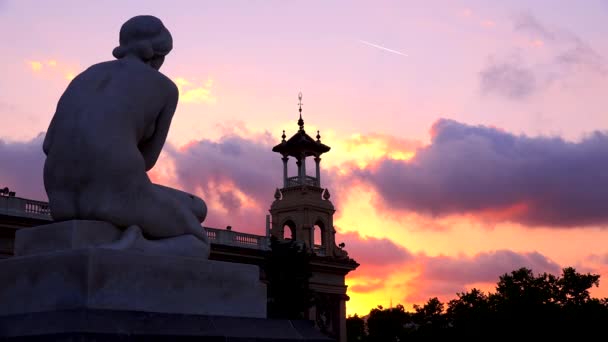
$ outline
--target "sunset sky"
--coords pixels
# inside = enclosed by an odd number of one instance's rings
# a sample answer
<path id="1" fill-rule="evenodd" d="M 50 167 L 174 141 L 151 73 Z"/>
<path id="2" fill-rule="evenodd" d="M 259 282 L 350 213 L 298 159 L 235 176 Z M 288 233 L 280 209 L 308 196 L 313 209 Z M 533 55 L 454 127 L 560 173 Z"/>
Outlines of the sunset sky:
<path id="1" fill-rule="evenodd" d="M 160 161 L 150 174 L 153 181 L 195 193 L 205 199 L 210 211 L 204 225 L 263 235 L 275 188 L 282 185 L 282 161 L 270 148 L 280 141 L 283 128 L 289 137 L 297 131 L 297 92 L 303 92 L 303 115 L 307 132 L 320 130 L 322 142 L 332 147 L 321 162 L 323 186 L 331 190 L 338 241 L 361 266 L 348 277 L 349 292 L 348 313 L 366 314 L 377 305 L 422 303 L 434 295 L 445 301 L 472 286 L 491 291 L 499 275 L 524 266 L 536 272 L 559 273 L 562 266 L 603 275 L 594 296 L 608 297 L 608 1 L 433 1 L 155 1 L 66 1 L 0 0 L 0 187 L 8 186 L 21 197 L 47 200 L 42 181 L 43 156 L 41 143 L 59 98 L 72 78 L 92 64 L 111 59 L 122 22 L 140 13 L 158 16 L 173 35 L 174 47 L 160 70 L 179 86 L 180 100 Z"/>

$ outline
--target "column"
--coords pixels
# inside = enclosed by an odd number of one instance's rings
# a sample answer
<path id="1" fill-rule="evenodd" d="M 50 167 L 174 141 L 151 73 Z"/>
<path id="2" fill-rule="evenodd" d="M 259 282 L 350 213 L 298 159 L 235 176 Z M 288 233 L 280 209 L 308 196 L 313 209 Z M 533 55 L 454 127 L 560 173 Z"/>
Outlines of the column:
<path id="1" fill-rule="evenodd" d="M 321 158 L 317 156 L 317 157 L 314 158 L 316 165 L 316 172 L 317 186 L 320 187 L 321 187 L 320 176 L 320 164 Z"/>
<path id="2" fill-rule="evenodd" d="M 301 185 L 302 183 L 302 159 L 300 158 L 296 161 L 298 172 L 298 181 Z"/>
<path id="3" fill-rule="evenodd" d="M 288 185 L 288 164 L 287 166 L 288 161 L 288 157 L 286 156 L 285 155 L 282 159 L 284 168 L 283 169 L 284 184 L 284 188 L 286 188 Z"/>
<path id="4" fill-rule="evenodd" d="M 340 297 L 338 307 L 339 305 L 339 325 L 338 323 L 339 328 L 338 332 L 339 338 L 339 342 L 345 342 L 347 341 L 346 324 L 346 304 L 344 299 Z"/>
<path id="5" fill-rule="evenodd" d="M 299 181 L 300 185 L 304 185 L 305 171 L 305 161 L 306 157 L 303 153 L 300 157 L 300 164 L 298 165 L 299 169 Z"/>

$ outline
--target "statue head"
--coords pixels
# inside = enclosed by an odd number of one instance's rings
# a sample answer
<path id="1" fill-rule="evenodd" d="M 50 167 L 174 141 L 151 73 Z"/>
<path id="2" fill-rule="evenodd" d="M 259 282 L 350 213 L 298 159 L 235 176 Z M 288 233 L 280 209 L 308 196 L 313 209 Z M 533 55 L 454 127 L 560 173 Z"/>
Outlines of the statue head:
<path id="1" fill-rule="evenodd" d="M 129 55 L 135 56 L 158 70 L 163 63 L 165 56 L 172 50 L 172 37 L 170 33 L 163 24 L 161 20 L 153 16 L 145 15 L 133 17 L 124 23 L 121 28 L 119 38 L 120 45 L 113 50 L 113 56 L 119 59 Z"/>

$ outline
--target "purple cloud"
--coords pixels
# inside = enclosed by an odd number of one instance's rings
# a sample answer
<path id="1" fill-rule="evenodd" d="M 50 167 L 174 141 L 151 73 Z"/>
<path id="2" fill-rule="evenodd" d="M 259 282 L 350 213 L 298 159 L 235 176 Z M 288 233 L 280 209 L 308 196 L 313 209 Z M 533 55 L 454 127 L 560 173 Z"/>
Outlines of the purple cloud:
<path id="1" fill-rule="evenodd" d="M 496 282 L 499 276 L 517 269 L 524 267 L 531 269 L 537 273 L 560 273 L 560 266 L 538 252 L 518 253 L 508 250 L 498 250 L 496 251 L 480 253 L 470 258 L 459 258 L 443 256 L 433 257 L 427 257 L 424 263 L 424 268 L 420 277 L 430 281 L 437 281 L 464 284 L 468 284 L 480 282 Z"/>
<path id="2" fill-rule="evenodd" d="M 511 60 L 497 61 L 491 60 L 489 64 L 480 72 L 480 83 L 483 94 L 496 94 L 504 96 L 511 99 L 519 99 L 527 97 L 537 90 L 537 84 L 536 77 L 533 70 L 522 64 L 521 59 L 509 59 Z"/>
<path id="3" fill-rule="evenodd" d="M 0 139 L 0 187 L 9 187 L 11 191 L 15 191 L 17 196 L 27 198 L 39 200 L 47 200 L 47 198 L 43 183 L 43 168 L 45 156 L 42 150 L 42 144 L 45 134 L 41 132 L 38 136 L 29 141 L 21 142 L 12 142 Z"/>
<path id="4" fill-rule="evenodd" d="M 505 211 L 506 216 L 496 217 L 496 221 L 511 221 L 530 226 L 572 227 L 602 225 L 608 224 L 608 135 L 598 131 L 583 138 L 580 142 L 568 142 L 558 137 L 536 137 L 518 136 L 486 126 L 472 126 L 441 118 L 433 127 L 434 135 L 430 145 L 419 150 L 411 162 L 384 159 L 375 169 L 356 171 L 353 176 L 374 186 L 382 199 L 384 207 L 394 210 L 411 210 L 434 216 L 468 213 L 479 214 L 490 211 Z M 509 209 L 517 206 L 519 210 L 509 213 Z"/>
<path id="5" fill-rule="evenodd" d="M 228 217 L 218 217 L 211 211 L 205 225 L 221 227 L 232 225 L 236 230 L 260 233 L 264 232 L 264 218 L 272 201 L 275 189 L 282 186 L 282 163 L 280 155 L 272 152 L 272 144 L 276 139 L 267 134 L 253 139 L 249 139 L 233 135 L 226 136 L 215 142 L 206 139 L 190 143 L 187 147 L 179 150 L 167 145 L 165 150 L 174 162 L 175 170 L 174 176 L 185 191 L 192 192 L 201 192 L 207 203 L 216 202 L 229 213 Z M 246 207 L 238 193 L 243 194 L 252 201 L 258 204 L 257 208 Z"/>
<path id="6" fill-rule="evenodd" d="M 509 250 L 499 250 L 488 252 L 483 252 L 471 257 L 436 256 L 436 257 L 421 256 L 419 261 L 422 265 L 422 272 L 404 286 L 414 290 L 404 299 L 409 302 L 420 303 L 425 302 L 428 298 L 437 296 L 445 300 L 454 299 L 457 292 L 464 292 L 472 286 L 480 283 L 495 284 L 501 275 L 523 267 L 530 269 L 535 273 L 546 273 L 559 274 L 561 269 L 559 265 L 545 256 L 537 252 L 519 253 Z"/>
<path id="7" fill-rule="evenodd" d="M 363 265 L 376 267 L 379 266 L 389 266 L 413 261 L 416 257 L 409 251 L 403 247 L 399 246 L 390 240 L 385 238 L 380 239 L 371 237 L 363 238 L 358 233 L 349 233 L 340 235 L 339 239 L 346 241 L 346 245 L 345 249 L 348 251 L 349 255 Z"/>
<path id="8" fill-rule="evenodd" d="M 483 95 L 496 95 L 505 97 L 512 100 L 520 100 L 528 97 L 546 87 L 550 86 L 555 80 L 567 78 L 576 73 L 585 70 L 591 72 L 595 75 L 606 76 L 607 70 L 605 58 L 596 51 L 591 45 L 574 33 L 545 26 L 534 16 L 530 13 L 525 12 L 516 14 L 513 18 L 513 31 L 524 34 L 535 40 L 539 40 L 546 44 L 552 53 L 550 57 L 540 63 L 526 63 L 521 50 L 516 50 L 515 58 L 511 57 L 490 58 L 488 64 L 483 67 L 479 74 L 480 89 Z"/>

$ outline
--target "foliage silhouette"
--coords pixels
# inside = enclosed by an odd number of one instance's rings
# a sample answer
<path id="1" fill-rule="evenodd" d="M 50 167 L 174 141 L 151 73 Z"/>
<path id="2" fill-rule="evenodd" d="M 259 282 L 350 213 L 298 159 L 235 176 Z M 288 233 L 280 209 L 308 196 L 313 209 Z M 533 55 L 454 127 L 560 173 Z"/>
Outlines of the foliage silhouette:
<path id="1" fill-rule="evenodd" d="M 346 322 L 346 328 L 348 332 L 347 337 L 347 342 L 363 342 L 367 341 L 367 337 L 365 320 L 356 314 L 353 316 L 349 316 Z"/>
<path id="2" fill-rule="evenodd" d="M 303 244 L 293 240 L 286 241 L 280 240 L 273 236 L 271 239 L 271 251 L 267 254 L 264 267 L 267 281 L 268 303 L 268 317 L 280 319 L 304 319 L 308 308 L 313 304 L 314 297 L 312 292 L 309 287 L 309 280 L 312 275 L 310 263 L 310 255 Z"/>
<path id="3" fill-rule="evenodd" d="M 380 306 L 371 310 L 366 321 L 364 332 L 355 323 L 363 318 L 355 316 L 347 318 L 349 341 L 365 341 L 376 342 L 433 340 L 443 338 L 462 338 L 477 340 L 512 339 L 517 340 L 533 338 L 544 340 L 572 338 L 577 340 L 601 335 L 608 326 L 608 299 L 592 298 L 588 290 L 595 286 L 599 286 L 599 275 L 578 273 L 573 267 L 563 268 L 560 277 L 545 273 L 534 275 L 531 269 L 521 268 L 501 276 L 497 283 L 495 292 L 487 294 L 474 288 L 467 292 L 457 293 L 457 298 L 450 301 L 445 305 L 436 298 L 431 298 L 424 306 L 414 305 L 414 312 L 407 312 L 401 304 L 394 308 L 385 309 Z M 350 340 L 351 332 L 358 339 Z"/>

